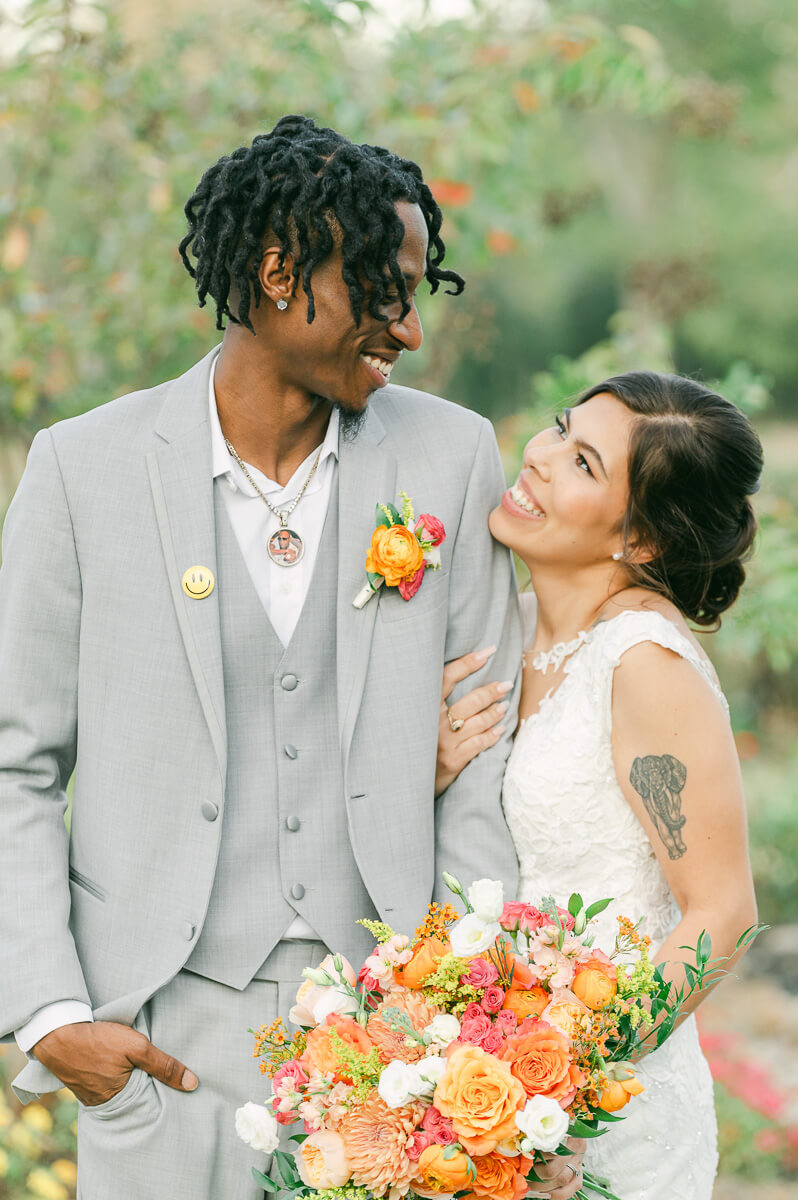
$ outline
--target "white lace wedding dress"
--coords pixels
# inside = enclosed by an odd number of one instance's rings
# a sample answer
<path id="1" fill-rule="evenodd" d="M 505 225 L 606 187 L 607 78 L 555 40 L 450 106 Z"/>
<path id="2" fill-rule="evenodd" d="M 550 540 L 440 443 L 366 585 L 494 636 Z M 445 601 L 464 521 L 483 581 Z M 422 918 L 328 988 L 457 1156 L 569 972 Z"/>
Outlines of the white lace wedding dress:
<path id="1" fill-rule="evenodd" d="M 625 650 L 646 640 L 658 643 L 686 658 L 706 678 L 727 707 L 711 666 L 671 622 L 657 612 L 627 611 L 595 627 L 565 665 L 563 681 L 543 699 L 539 711 L 523 722 L 517 734 L 504 779 L 503 804 L 520 863 L 519 899 L 534 902 L 550 894 L 563 906 L 573 892 L 580 892 L 587 902 L 613 896 L 614 901 L 595 923 L 596 945 L 610 952 L 614 946 L 618 913 L 643 921 L 655 951 L 679 921 L 679 911 L 646 834 L 620 791 L 613 765 L 611 696 L 614 670 Z M 661 1048 L 642 1059 L 635 1069 L 646 1090 L 623 1110 L 624 1122 L 610 1126 L 606 1135 L 588 1143 L 586 1169 L 609 1180 L 611 1189 L 624 1200 L 710 1200 L 717 1163 L 717 1131 L 710 1071 L 700 1050 L 694 1018 L 690 1016 Z"/>

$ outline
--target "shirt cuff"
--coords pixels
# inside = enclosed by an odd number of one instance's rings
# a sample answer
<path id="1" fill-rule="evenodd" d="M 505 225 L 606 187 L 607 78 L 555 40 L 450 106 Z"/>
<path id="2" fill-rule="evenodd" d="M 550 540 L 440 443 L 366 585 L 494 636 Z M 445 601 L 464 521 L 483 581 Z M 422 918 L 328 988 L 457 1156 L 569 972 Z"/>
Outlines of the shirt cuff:
<path id="1" fill-rule="evenodd" d="M 15 1032 L 15 1038 L 20 1050 L 27 1054 L 36 1043 L 55 1029 L 74 1023 L 93 1022 L 93 1014 L 91 1008 L 83 1002 L 70 1000 L 51 1003 L 37 1011 L 31 1019 Z"/>

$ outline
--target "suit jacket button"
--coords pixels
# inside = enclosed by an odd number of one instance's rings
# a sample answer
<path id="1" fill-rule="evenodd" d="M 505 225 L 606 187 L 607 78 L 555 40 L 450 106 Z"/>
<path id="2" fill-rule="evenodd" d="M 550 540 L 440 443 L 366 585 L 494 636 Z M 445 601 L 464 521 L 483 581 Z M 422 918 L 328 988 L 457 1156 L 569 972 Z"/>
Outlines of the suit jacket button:
<path id="1" fill-rule="evenodd" d="M 217 805 L 210 801 L 207 800 L 202 803 L 201 810 L 203 816 L 207 821 L 212 822 L 216 820 L 218 816 L 219 810 Z"/>
<path id="2" fill-rule="evenodd" d="M 195 932 L 195 926 L 189 922 L 184 922 L 181 927 L 181 932 L 186 941 L 190 941 L 193 939 Z"/>
<path id="3" fill-rule="evenodd" d="M 299 884 L 296 884 L 292 887 L 291 892 L 292 898 L 296 900 L 302 900 L 305 894 L 305 889 L 303 885 Z"/>
<path id="4" fill-rule="evenodd" d="M 292 832 L 297 832 L 301 826 L 301 822 L 299 817 L 295 815 L 289 815 L 286 819 L 285 824 L 287 829 Z"/>
<path id="5" fill-rule="evenodd" d="M 298 679 L 296 675 L 288 673 L 281 678 L 281 685 L 284 690 L 288 691 L 292 691 L 298 686 Z"/>
<path id="6" fill-rule="evenodd" d="M 295 746 L 291 744 L 286 744 L 284 747 L 284 752 L 286 756 L 290 759 L 295 760 L 298 756 L 298 752 Z"/>

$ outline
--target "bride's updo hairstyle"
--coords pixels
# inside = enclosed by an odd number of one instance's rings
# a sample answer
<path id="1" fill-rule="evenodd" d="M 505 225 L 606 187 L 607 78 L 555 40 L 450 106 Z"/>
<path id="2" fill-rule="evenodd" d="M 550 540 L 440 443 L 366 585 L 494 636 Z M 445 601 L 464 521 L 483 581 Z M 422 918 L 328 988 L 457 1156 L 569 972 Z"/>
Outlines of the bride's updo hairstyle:
<path id="1" fill-rule="evenodd" d="M 680 376 L 637 371 L 607 379 L 580 396 L 580 405 L 597 394 L 609 393 L 640 418 L 633 425 L 629 447 L 629 502 L 622 526 L 626 558 L 633 558 L 634 546 L 644 546 L 655 555 L 647 563 L 626 562 L 632 582 L 660 593 L 672 601 L 686 617 L 701 626 L 719 626 L 721 614 L 734 603 L 745 578 L 744 563 L 751 553 L 758 524 L 748 497 L 758 489 L 763 465 L 762 445 L 750 422 L 731 402 L 697 382 Z"/>

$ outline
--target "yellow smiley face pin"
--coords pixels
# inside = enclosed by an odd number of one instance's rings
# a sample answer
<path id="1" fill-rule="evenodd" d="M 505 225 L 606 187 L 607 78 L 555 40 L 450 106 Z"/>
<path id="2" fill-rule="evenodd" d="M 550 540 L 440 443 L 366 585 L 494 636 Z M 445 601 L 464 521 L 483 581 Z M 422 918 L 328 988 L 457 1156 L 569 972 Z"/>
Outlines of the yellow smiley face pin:
<path id="1" fill-rule="evenodd" d="M 197 565 L 187 569 L 182 578 L 182 586 L 186 595 L 194 599 L 202 599 L 210 595 L 213 590 L 215 583 L 213 573 L 206 567 Z"/>

